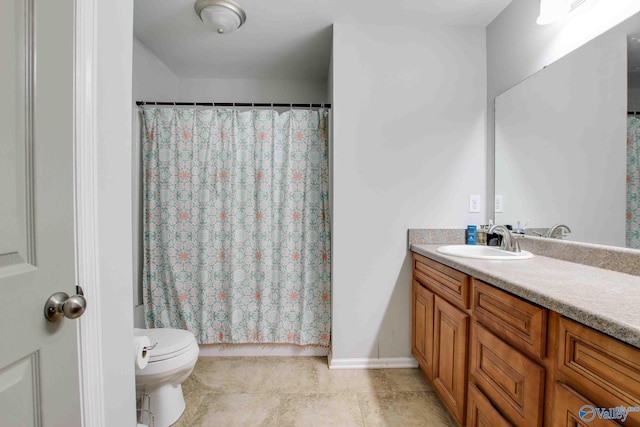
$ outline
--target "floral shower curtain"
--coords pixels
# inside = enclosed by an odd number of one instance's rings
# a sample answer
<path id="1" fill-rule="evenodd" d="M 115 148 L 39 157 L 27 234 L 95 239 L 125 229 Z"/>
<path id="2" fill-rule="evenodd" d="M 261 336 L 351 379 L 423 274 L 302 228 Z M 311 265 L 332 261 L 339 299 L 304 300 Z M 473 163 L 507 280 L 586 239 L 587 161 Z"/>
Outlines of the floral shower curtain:
<path id="1" fill-rule="evenodd" d="M 327 111 L 291 110 L 281 114 L 273 110 L 240 111 L 230 109 L 166 108 L 144 107 L 142 111 L 143 123 L 144 200 L 145 204 L 144 237 L 145 256 L 143 278 L 146 327 L 170 327 L 191 330 L 200 344 L 286 344 L 328 346 L 330 338 L 330 240 L 328 194 Z"/>
<path id="2" fill-rule="evenodd" d="M 626 235 L 626 246 L 630 248 L 640 249 L 640 118 L 628 116 L 627 146 L 627 192 Z"/>

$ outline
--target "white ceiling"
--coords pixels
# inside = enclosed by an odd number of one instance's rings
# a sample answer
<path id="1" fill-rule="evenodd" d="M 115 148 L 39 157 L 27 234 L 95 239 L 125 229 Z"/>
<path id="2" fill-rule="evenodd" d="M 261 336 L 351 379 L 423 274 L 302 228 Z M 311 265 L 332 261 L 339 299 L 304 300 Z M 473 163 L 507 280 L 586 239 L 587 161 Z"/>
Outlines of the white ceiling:
<path id="1" fill-rule="evenodd" d="M 421 27 L 432 25 L 487 26 L 512 0 L 393 0 L 384 2 L 379 0 L 236 0 L 247 12 L 247 21 L 240 29 L 230 34 L 219 35 L 204 25 L 194 11 L 194 0 L 134 0 L 134 35 L 179 77 L 210 78 L 241 78 L 323 80 L 327 78 L 331 46 L 331 25 L 336 22 Z"/>

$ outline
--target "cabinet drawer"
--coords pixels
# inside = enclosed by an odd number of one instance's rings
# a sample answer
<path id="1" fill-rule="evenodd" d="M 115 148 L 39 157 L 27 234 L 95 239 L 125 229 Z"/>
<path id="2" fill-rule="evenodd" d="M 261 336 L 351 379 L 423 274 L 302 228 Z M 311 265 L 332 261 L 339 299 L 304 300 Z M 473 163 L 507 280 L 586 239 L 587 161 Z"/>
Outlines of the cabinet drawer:
<path id="1" fill-rule="evenodd" d="M 619 427 L 619 424 L 609 420 L 599 418 L 589 411 L 584 413 L 584 419 L 580 417 L 580 410 L 586 405 L 594 408 L 597 406 L 564 384 L 559 383 L 555 383 L 554 390 L 554 399 L 552 427 L 573 427 L 577 426 L 584 427 Z"/>
<path id="2" fill-rule="evenodd" d="M 418 361 L 421 368 L 427 377 L 431 380 L 433 366 L 432 362 L 433 358 L 433 314 L 434 294 L 421 285 L 417 281 L 413 281 L 412 300 L 412 353 Z"/>
<path id="3" fill-rule="evenodd" d="M 499 337 L 521 350 L 540 359 L 544 359 L 546 351 L 547 310 L 536 306 L 498 289 L 472 277 L 473 300 L 472 307 L 473 313 L 480 323 Z"/>
<path id="4" fill-rule="evenodd" d="M 507 421 L 493 406 L 486 396 L 473 384 L 469 382 L 468 389 L 467 427 L 512 427 L 512 424 Z"/>
<path id="5" fill-rule="evenodd" d="M 557 364 L 558 371 L 565 376 L 576 386 L 572 386 L 598 405 L 605 408 L 622 406 L 640 407 L 640 350 L 571 320 L 561 317 L 559 321 L 559 348 Z M 631 426 L 640 426 L 640 412 L 631 412 L 625 424 Z"/>
<path id="6" fill-rule="evenodd" d="M 413 266 L 414 278 L 450 302 L 468 310 L 469 306 L 469 282 L 470 284 L 469 276 L 463 273 L 420 255 L 413 254 Z"/>
<path id="7" fill-rule="evenodd" d="M 475 322 L 472 322 L 470 346 L 470 374 L 472 381 L 477 384 L 506 418 L 516 425 L 530 427 L 541 426 L 543 419 L 543 406 L 545 370 L 540 366 L 504 342 Z"/>

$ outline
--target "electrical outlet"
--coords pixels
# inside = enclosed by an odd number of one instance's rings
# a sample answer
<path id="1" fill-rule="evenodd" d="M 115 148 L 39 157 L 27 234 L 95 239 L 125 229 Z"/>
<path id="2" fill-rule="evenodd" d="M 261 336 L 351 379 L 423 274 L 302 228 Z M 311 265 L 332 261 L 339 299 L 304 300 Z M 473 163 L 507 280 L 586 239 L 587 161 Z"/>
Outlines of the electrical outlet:
<path id="1" fill-rule="evenodd" d="M 495 200 L 494 211 L 498 213 L 502 213 L 504 209 L 503 198 L 503 196 L 501 195 L 495 195 Z"/>
<path id="2" fill-rule="evenodd" d="M 480 209 L 481 197 L 480 195 L 470 195 L 469 198 L 469 212 L 472 213 L 480 213 Z"/>

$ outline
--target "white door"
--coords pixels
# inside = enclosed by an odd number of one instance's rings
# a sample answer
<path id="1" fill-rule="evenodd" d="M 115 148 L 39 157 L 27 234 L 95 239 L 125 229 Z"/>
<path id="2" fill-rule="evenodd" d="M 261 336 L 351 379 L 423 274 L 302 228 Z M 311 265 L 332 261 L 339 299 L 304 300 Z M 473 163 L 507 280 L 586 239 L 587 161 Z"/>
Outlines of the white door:
<path id="1" fill-rule="evenodd" d="M 81 426 L 77 330 L 78 320 L 64 319 L 54 323 L 44 318 L 44 305 L 50 295 L 60 291 L 75 295 L 74 238 L 73 152 L 73 20 L 74 4 L 72 0 L 0 0 L 0 299 L 0 426 Z"/>

